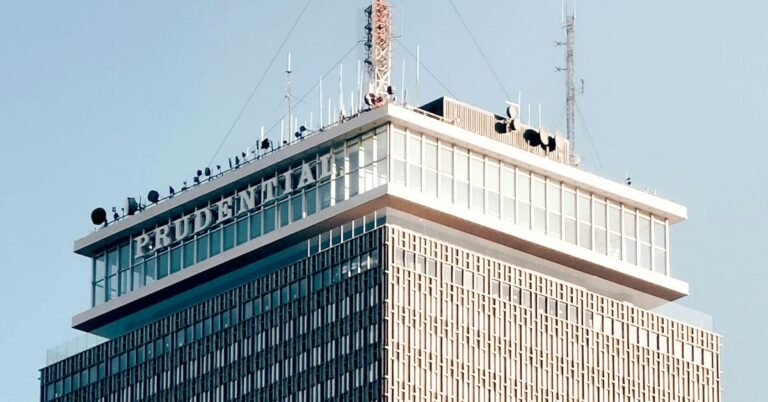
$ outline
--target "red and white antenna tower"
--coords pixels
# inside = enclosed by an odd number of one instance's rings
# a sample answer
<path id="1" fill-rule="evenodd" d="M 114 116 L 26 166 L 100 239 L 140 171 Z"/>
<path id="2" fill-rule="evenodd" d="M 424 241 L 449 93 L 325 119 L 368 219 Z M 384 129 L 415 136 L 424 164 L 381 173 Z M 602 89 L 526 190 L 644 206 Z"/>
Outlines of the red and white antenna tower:
<path id="1" fill-rule="evenodd" d="M 365 61 L 369 74 L 369 89 L 365 99 L 369 107 L 377 107 L 387 102 L 389 96 L 394 93 L 390 85 L 392 49 L 391 41 L 392 15 L 391 8 L 385 0 L 373 0 L 372 5 L 366 8 L 367 23 L 365 30 L 367 35 L 365 45 L 368 55 Z"/>

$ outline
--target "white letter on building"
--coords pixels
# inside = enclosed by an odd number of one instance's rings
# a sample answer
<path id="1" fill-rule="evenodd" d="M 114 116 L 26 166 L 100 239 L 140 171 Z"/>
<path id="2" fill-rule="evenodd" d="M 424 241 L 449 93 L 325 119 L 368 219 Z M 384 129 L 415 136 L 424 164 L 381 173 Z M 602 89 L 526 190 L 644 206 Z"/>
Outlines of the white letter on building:
<path id="1" fill-rule="evenodd" d="M 212 213 L 209 208 L 204 208 L 197 211 L 194 223 L 195 229 L 194 233 L 196 234 L 207 229 L 212 223 L 213 218 Z"/>
<path id="2" fill-rule="evenodd" d="M 233 218 L 233 205 L 232 207 L 233 196 L 224 199 L 216 203 L 218 214 L 218 218 L 217 223 L 225 221 Z"/>
<path id="3" fill-rule="evenodd" d="M 155 241 L 156 249 L 161 249 L 171 245 L 170 229 L 169 225 L 164 225 L 155 230 Z"/>
<path id="4" fill-rule="evenodd" d="M 182 240 L 187 237 L 191 234 L 190 222 L 189 222 L 192 215 L 188 215 L 179 219 L 174 222 L 174 236 L 176 241 Z"/>
<path id="5" fill-rule="evenodd" d="M 142 257 L 145 253 L 145 248 L 149 245 L 150 239 L 149 235 L 145 233 L 134 239 L 135 243 L 135 254 L 136 258 Z"/>
<path id="6" fill-rule="evenodd" d="M 238 195 L 239 201 L 239 206 L 237 214 L 239 215 L 247 212 L 251 209 L 255 208 L 255 198 L 254 196 L 255 192 L 255 188 L 252 187 L 240 192 Z"/>
<path id="7" fill-rule="evenodd" d="M 273 177 L 267 180 L 264 180 L 262 188 L 263 188 L 263 202 L 266 203 L 274 199 L 275 193 L 275 188 L 277 184 L 277 177 Z"/>
<path id="8" fill-rule="evenodd" d="M 308 163 L 302 164 L 301 173 L 299 180 L 299 183 L 297 183 L 297 190 L 302 188 L 307 185 L 311 184 L 315 182 L 311 169 Z"/>
<path id="9" fill-rule="evenodd" d="M 331 167 L 331 154 L 327 154 L 319 157 L 319 172 L 317 180 L 320 180 L 331 175 L 332 172 Z"/>

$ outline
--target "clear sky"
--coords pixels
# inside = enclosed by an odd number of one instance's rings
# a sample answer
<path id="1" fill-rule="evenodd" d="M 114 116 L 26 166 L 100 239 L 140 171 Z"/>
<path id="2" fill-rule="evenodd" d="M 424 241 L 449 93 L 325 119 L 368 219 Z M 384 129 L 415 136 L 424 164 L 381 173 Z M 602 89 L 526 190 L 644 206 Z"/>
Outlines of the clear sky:
<path id="1" fill-rule="evenodd" d="M 75 336 L 69 319 L 88 307 L 89 261 L 72 253 L 72 242 L 93 230 L 88 214 L 95 207 L 121 206 L 125 196 L 145 196 L 150 188 L 166 191 L 169 184 L 177 187 L 209 162 L 306 0 L 265 1 L 111 0 L 64 1 L 8 0 L 0 2 L 0 217 L 0 237 L 0 401 L 29 401 L 38 398 L 37 370 L 45 364 L 45 350 Z M 768 372 L 768 315 L 765 301 L 768 200 L 766 154 L 768 147 L 768 31 L 765 26 L 768 4 L 758 1 L 647 1 L 578 2 L 576 56 L 577 76 L 586 82 L 579 102 L 577 145 L 585 169 L 621 181 L 628 173 L 637 187 L 655 189 L 658 194 L 689 207 L 689 220 L 672 228 L 672 274 L 690 283 L 691 295 L 681 302 L 714 316 L 716 330 L 724 335 L 724 399 L 734 401 L 761 401 Z M 542 104 L 544 126 L 564 127 L 563 77 L 554 67 L 562 64 L 563 51 L 553 43 L 562 39 L 559 0 L 454 1 L 512 99 L 522 90 L 524 103 Z M 501 113 L 506 96 L 446 0 L 397 0 L 394 83 L 399 87 L 402 62 L 406 63 L 408 100 L 426 102 L 449 91 L 461 100 Z M 213 163 L 220 163 L 255 142 L 260 125 L 271 126 L 283 115 L 284 64 L 287 51 L 293 51 L 295 97 L 305 94 L 362 36 L 364 1 L 313 0 Z M 346 99 L 363 50 L 360 44 L 344 61 Z M 443 85 L 422 69 L 420 89 L 416 92 L 414 51 L 419 44 L 423 63 Z M 296 109 L 305 118 L 319 106 L 316 89 Z M 338 98 L 337 69 L 325 81 L 326 96 Z"/>

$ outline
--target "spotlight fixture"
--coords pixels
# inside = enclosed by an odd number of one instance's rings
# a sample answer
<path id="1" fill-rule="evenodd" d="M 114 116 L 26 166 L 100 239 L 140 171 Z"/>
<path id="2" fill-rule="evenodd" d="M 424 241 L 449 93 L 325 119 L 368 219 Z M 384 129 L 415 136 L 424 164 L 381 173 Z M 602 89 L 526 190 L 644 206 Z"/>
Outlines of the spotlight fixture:
<path id="1" fill-rule="evenodd" d="M 175 195 L 175 191 L 173 187 L 171 186 L 169 186 L 169 193 L 170 197 L 173 197 Z"/>
<path id="2" fill-rule="evenodd" d="M 155 190 L 150 190 L 147 197 L 148 201 L 149 201 L 153 203 L 157 203 L 159 200 L 159 193 Z"/>
<path id="3" fill-rule="evenodd" d="M 133 215 L 140 210 L 139 205 L 139 204 L 134 197 L 127 197 L 125 210 L 127 211 L 127 215 Z"/>
<path id="4" fill-rule="evenodd" d="M 112 216 L 115 221 L 119 219 L 120 215 L 117 212 L 116 207 L 112 207 L 113 216 Z"/>
<path id="5" fill-rule="evenodd" d="M 211 169 L 208 167 L 207 166 L 204 170 L 204 175 L 205 173 L 206 177 L 210 177 L 211 175 Z"/>
<path id="6" fill-rule="evenodd" d="M 99 208 L 94 209 L 91 214 L 91 220 L 94 225 L 99 225 L 104 224 L 105 227 L 107 223 L 107 219 L 106 212 L 103 208 L 99 207 Z"/>

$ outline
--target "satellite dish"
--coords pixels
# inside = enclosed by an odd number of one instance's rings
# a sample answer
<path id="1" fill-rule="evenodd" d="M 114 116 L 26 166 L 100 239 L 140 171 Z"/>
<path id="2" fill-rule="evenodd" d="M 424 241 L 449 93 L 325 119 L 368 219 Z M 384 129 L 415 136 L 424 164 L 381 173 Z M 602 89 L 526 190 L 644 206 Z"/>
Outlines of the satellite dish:
<path id="1" fill-rule="evenodd" d="M 93 224 L 96 225 L 106 224 L 107 219 L 106 210 L 102 208 L 98 208 L 94 209 L 91 214 L 91 219 Z"/>
<path id="2" fill-rule="evenodd" d="M 149 191 L 147 198 L 150 202 L 155 203 L 157 203 L 159 200 L 159 195 L 158 191 L 154 190 L 150 190 L 152 191 Z"/>
<path id="3" fill-rule="evenodd" d="M 508 118 L 508 119 L 515 120 L 518 114 L 517 108 L 513 105 L 508 105 L 506 109 L 506 114 Z"/>
<path id="4" fill-rule="evenodd" d="M 556 150 L 557 148 L 557 146 L 556 137 L 550 136 L 548 140 L 548 145 L 546 150 L 549 152 L 552 152 Z"/>
<path id="5" fill-rule="evenodd" d="M 547 149 L 547 147 L 549 143 L 549 137 L 541 130 L 538 131 L 539 137 L 539 142 L 541 147 L 545 149 Z"/>
<path id="6" fill-rule="evenodd" d="M 125 210 L 127 211 L 127 215 L 133 215 L 137 212 L 139 211 L 139 205 L 135 198 L 133 197 L 127 197 Z"/>
<path id="7" fill-rule="evenodd" d="M 541 138 L 539 132 L 536 131 L 532 129 L 528 129 L 523 133 L 523 137 L 527 144 L 532 147 L 536 147 L 541 146 Z"/>

